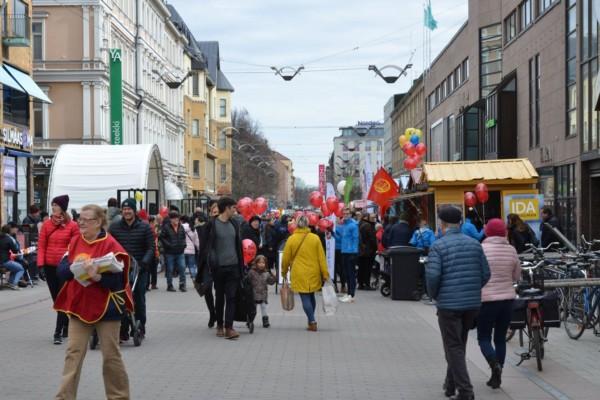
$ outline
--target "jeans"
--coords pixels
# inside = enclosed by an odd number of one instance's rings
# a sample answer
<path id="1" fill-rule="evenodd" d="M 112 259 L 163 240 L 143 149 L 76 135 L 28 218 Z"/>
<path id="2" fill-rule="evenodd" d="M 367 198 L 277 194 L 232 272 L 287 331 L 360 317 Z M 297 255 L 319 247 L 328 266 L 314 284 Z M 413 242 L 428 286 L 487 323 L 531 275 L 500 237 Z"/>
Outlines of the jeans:
<path id="1" fill-rule="evenodd" d="M 267 304 L 268 303 L 262 302 L 260 304 L 259 302 L 261 313 L 261 315 L 264 319 L 264 317 L 268 317 Z"/>
<path id="2" fill-rule="evenodd" d="M 214 272 L 214 282 L 216 301 L 215 307 L 217 327 L 232 328 L 235 315 L 235 310 L 236 292 L 241 279 L 239 267 L 238 265 L 233 265 L 229 266 L 225 266 L 217 267 Z"/>
<path id="3" fill-rule="evenodd" d="M 185 263 L 187 268 L 189 269 L 191 278 L 193 279 L 195 278 L 197 273 L 196 260 L 196 255 L 194 254 L 185 254 Z"/>
<path id="4" fill-rule="evenodd" d="M 371 272 L 373 267 L 374 261 L 374 256 L 366 256 L 364 257 L 359 257 L 358 260 L 359 267 L 358 276 L 358 283 L 362 286 L 371 286 Z"/>
<path id="5" fill-rule="evenodd" d="M 166 268 L 166 273 L 167 283 L 170 288 L 172 285 L 173 271 L 176 266 L 179 276 L 179 285 L 185 287 L 186 283 L 185 272 L 185 258 L 183 253 L 181 254 L 165 254 Z"/>
<path id="6" fill-rule="evenodd" d="M 309 323 L 317 321 L 315 319 L 316 301 L 314 293 L 299 293 L 302 303 L 303 309 L 307 317 Z"/>
<path id="7" fill-rule="evenodd" d="M 496 359 L 502 367 L 505 361 L 506 353 L 506 334 L 510 325 L 512 314 L 514 299 L 497 301 L 483 302 L 480 311 L 477 321 L 477 336 L 480 348 L 482 353 L 487 360 Z M 493 336 L 494 346 L 492 346 L 492 330 L 494 331 Z"/>
<path id="8" fill-rule="evenodd" d="M 136 286 L 133 292 L 135 318 L 140 321 L 141 326 L 145 329 L 146 319 L 146 292 L 148 284 L 148 272 L 140 270 L 137 281 Z"/>
<path id="9" fill-rule="evenodd" d="M 149 266 L 149 272 L 148 270 L 149 276 L 149 285 L 147 286 L 151 285 L 156 286 L 157 282 L 158 258 L 154 257 L 153 258 Z"/>
<path id="10" fill-rule="evenodd" d="M 473 329 L 479 310 L 463 310 L 459 311 L 445 310 L 438 309 L 438 321 L 440 328 L 447 363 L 446 386 L 450 388 L 456 388 L 461 395 L 465 396 L 469 396 L 473 394 L 473 387 L 471 383 L 467 368 L 466 359 L 466 349 L 469 329 Z"/>
<path id="11" fill-rule="evenodd" d="M 347 294 L 353 297 L 355 296 L 356 286 L 356 268 L 357 254 L 353 253 L 342 253 L 342 259 L 343 267 L 345 274 L 347 282 L 347 288 L 348 286 Z"/>
<path id="12" fill-rule="evenodd" d="M 333 279 L 333 280 L 334 285 L 337 285 L 337 278 L 339 275 L 340 282 L 343 288 L 344 287 L 346 286 L 346 277 L 344 272 L 342 256 L 341 250 L 336 249 L 335 254 L 335 273 Z"/>
<path id="13" fill-rule="evenodd" d="M 17 285 L 24 273 L 24 268 L 18 263 L 14 261 L 6 261 L 2 266 L 8 270 L 9 271 L 10 271 L 9 283 L 13 285 Z"/>
<path id="14" fill-rule="evenodd" d="M 58 294 L 64 284 L 57 276 L 57 267 L 51 266 L 44 266 L 44 270 L 46 277 L 46 281 L 53 301 L 55 301 Z M 57 315 L 54 336 L 60 336 L 66 334 L 68 329 L 69 320 L 66 314 L 62 312 L 57 312 Z"/>

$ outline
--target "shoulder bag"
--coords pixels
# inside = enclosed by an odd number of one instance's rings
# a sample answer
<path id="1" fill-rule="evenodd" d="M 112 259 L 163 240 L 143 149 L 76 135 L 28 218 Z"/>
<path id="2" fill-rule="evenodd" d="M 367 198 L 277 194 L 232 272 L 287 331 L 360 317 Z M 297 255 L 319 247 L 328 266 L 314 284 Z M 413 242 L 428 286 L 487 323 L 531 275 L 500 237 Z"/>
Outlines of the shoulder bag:
<path id="1" fill-rule="evenodd" d="M 289 311 L 293 310 L 294 306 L 294 294 L 290 287 L 286 277 L 283 277 L 283 284 L 280 293 L 281 303 L 282 307 L 285 311 Z M 291 271 L 295 258 L 302 246 L 302 245 L 308 234 L 305 235 L 296 251 L 291 259 L 289 271 Z"/>

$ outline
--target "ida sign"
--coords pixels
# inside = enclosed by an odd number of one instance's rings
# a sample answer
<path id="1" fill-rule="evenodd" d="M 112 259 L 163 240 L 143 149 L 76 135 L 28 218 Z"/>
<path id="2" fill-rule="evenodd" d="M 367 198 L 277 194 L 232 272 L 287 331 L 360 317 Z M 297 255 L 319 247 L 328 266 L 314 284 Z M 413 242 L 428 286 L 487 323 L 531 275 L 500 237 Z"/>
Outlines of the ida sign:
<path id="1" fill-rule="evenodd" d="M 503 192 L 504 206 L 504 218 L 509 214 L 516 214 L 520 216 L 523 221 L 532 222 L 540 220 L 540 210 L 543 205 L 543 195 L 539 195 L 538 193 L 517 193 Z"/>

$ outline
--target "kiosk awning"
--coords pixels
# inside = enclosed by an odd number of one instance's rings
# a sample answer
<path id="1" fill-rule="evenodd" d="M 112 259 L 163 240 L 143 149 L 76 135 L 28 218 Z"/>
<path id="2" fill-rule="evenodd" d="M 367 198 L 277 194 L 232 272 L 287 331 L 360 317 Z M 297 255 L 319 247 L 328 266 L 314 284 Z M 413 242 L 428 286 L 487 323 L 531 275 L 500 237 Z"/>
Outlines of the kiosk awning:
<path id="1" fill-rule="evenodd" d="M 429 191 L 425 192 L 416 192 L 412 193 L 402 194 L 393 200 L 395 202 L 411 199 L 417 198 L 430 195 L 432 195 L 435 193 L 432 191 Z"/>
<path id="2" fill-rule="evenodd" d="M 537 183 L 538 175 L 536 170 L 528 159 L 507 159 L 505 160 L 488 160 L 456 162 L 439 162 L 425 163 L 423 167 L 427 182 L 430 184 L 435 183 L 439 184 L 459 182 L 480 181 L 492 182 L 495 181 L 521 181 L 521 183 Z"/>

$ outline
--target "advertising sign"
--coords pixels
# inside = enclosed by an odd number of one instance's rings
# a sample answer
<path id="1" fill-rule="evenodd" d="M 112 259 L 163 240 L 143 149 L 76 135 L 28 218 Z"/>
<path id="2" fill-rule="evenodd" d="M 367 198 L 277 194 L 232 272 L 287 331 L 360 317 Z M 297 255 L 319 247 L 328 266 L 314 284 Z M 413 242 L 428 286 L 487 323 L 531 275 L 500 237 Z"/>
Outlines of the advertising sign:
<path id="1" fill-rule="evenodd" d="M 110 118 L 111 140 L 111 144 L 115 145 L 119 145 L 123 144 L 122 117 L 123 112 L 122 77 L 122 68 L 121 49 L 110 49 L 109 55 L 110 57 Z"/>
<path id="2" fill-rule="evenodd" d="M 544 196 L 537 193 L 537 191 L 517 191 L 513 192 L 507 191 L 502 191 L 503 201 L 503 213 L 505 219 L 510 214 L 517 214 L 526 223 L 532 228 L 535 233 L 539 236 L 539 229 L 541 217 L 540 212 L 541 209 L 544 205 Z"/>
<path id="3" fill-rule="evenodd" d="M 321 194 L 326 195 L 326 182 L 325 165 L 323 164 L 319 164 L 319 191 Z"/>

